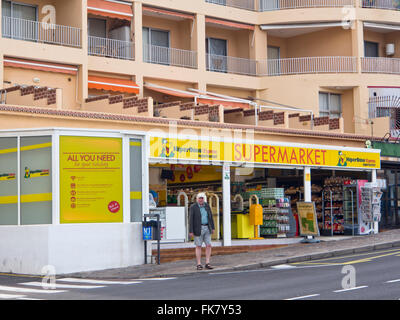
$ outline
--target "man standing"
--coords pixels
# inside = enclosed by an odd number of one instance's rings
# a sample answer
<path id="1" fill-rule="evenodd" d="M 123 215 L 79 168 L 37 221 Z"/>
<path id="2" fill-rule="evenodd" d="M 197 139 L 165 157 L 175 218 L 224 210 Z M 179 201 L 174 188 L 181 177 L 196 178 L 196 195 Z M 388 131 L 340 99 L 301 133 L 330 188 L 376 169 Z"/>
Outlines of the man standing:
<path id="1" fill-rule="evenodd" d="M 212 215 L 211 209 L 206 201 L 206 197 L 204 193 L 199 193 L 196 198 L 197 202 L 190 207 L 189 212 L 189 236 L 192 237 L 194 236 L 196 258 L 197 262 L 197 270 L 201 270 L 204 268 L 201 264 L 201 257 L 202 243 L 204 242 L 206 246 L 206 260 L 205 269 L 214 269 L 210 264 L 211 250 L 211 236 L 215 229 L 213 220 Z"/>

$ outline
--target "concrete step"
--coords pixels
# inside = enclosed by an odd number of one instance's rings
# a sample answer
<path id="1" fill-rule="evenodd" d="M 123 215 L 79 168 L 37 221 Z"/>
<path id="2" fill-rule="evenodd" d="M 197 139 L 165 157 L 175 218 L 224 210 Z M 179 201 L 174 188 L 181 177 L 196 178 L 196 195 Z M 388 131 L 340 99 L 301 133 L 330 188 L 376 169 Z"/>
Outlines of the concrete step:
<path id="1" fill-rule="evenodd" d="M 252 246 L 242 246 L 220 247 L 212 247 L 212 256 L 219 255 L 225 255 L 241 253 L 256 251 L 273 249 L 288 246 L 286 245 L 256 245 Z M 160 262 L 162 263 L 175 261 L 182 260 L 188 260 L 195 259 L 195 251 L 194 247 L 190 248 L 165 249 L 161 249 L 160 254 Z M 157 251 L 155 248 L 152 252 L 152 255 L 156 257 L 157 255 Z M 202 256 L 206 255 L 204 246 L 202 249 Z"/>

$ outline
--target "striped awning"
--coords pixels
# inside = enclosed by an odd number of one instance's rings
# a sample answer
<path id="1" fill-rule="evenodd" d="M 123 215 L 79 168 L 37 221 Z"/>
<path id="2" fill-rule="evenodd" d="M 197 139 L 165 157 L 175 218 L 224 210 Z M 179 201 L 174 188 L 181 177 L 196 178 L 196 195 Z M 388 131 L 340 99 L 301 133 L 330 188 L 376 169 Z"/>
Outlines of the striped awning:
<path id="1" fill-rule="evenodd" d="M 76 66 L 61 64 L 45 62 L 15 58 L 11 58 L 5 57 L 4 60 L 4 67 L 12 67 L 28 69 L 51 72 L 63 73 L 67 74 L 76 75 L 78 71 L 78 67 Z"/>
<path id="2" fill-rule="evenodd" d="M 144 14 L 160 16 L 168 16 L 172 18 L 194 20 L 194 16 L 190 14 L 167 10 L 158 8 L 150 7 L 143 6 L 143 10 L 142 8 Z"/>
<path id="3" fill-rule="evenodd" d="M 88 76 L 88 89 L 95 89 L 108 91 L 112 91 L 130 93 L 138 94 L 140 88 L 134 81 L 130 80 L 121 79 L 105 77 L 95 76 Z"/>
<path id="4" fill-rule="evenodd" d="M 218 19 L 209 17 L 206 17 L 205 22 L 208 24 L 213 25 L 226 27 L 232 29 L 236 29 L 241 30 L 239 29 L 255 30 L 255 26 L 253 25 L 245 24 L 231 21 Z"/>
<path id="5" fill-rule="evenodd" d="M 101 16 L 131 21 L 132 17 L 133 17 L 132 4 L 120 1 L 110 0 L 88 0 L 88 13 Z"/>

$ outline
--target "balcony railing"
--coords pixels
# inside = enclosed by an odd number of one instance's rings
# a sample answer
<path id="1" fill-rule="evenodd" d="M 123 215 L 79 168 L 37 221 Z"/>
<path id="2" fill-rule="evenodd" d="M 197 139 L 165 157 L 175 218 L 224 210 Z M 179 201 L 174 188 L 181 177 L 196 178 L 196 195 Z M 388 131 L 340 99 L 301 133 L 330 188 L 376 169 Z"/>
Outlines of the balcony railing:
<path id="1" fill-rule="evenodd" d="M 8 38 L 43 43 L 51 44 L 74 47 L 81 47 L 81 29 L 73 27 L 46 23 L 3 16 L 2 19 L 2 37 Z"/>
<path id="2" fill-rule="evenodd" d="M 361 0 L 361 6 L 364 8 L 387 9 L 388 10 L 400 10 L 400 1 L 398 0 Z"/>
<path id="3" fill-rule="evenodd" d="M 182 67 L 191 68 L 197 68 L 197 52 L 193 51 L 165 47 L 152 45 L 143 45 L 143 58 L 144 62 L 166 65 Z"/>
<path id="4" fill-rule="evenodd" d="M 367 73 L 375 73 L 396 74 L 400 74 L 400 59 L 396 58 L 374 57 L 363 57 L 362 56 L 361 61 L 362 72 Z"/>
<path id="5" fill-rule="evenodd" d="M 207 71 L 238 74 L 245 75 L 253 76 L 257 76 L 257 61 L 243 58 L 239 58 L 227 56 L 216 55 L 210 54 L 206 54 L 206 63 Z"/>
<path id="6" fill-rule="evenodd" d="M 255 0 L 206 0 L 207 3 L 211 3 L 221 5 L 242 9 L 254 11 L 255 9 Z"/>
<path id="7" fill-rule="evenodd" d="M 93 55 L 113 58 L 129 60 L 134 60 L 134 44 L 133 42 L 102 38 L 90 36 L 88 38 L 88 51 L 89 55 Z"/>
<path id="8" fill-rule="evenodd" d="M 353 73 L 357 72 L 357 57 L 352 57 L 342 56 L 330 57 L 307 57 L 297 58 L 275 59 L 266 60 L 266 72 L 259 75 L 277 76 L 284 75 L 319 73 Z"/>
<path id="9" fill-rule="evenodd" d="M 354 0 L 259 0 L 259 11 L 268 11 L 288 9 L 305 8 L 331 7 L 335 7 L 354 6 Z"/>

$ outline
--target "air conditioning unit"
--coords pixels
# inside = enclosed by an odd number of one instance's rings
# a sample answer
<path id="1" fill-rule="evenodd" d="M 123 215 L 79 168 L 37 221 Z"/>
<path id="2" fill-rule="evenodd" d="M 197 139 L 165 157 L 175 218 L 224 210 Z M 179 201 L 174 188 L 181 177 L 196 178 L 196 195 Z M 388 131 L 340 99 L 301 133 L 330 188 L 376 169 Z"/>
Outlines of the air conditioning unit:
<path id="1" fill-rule="evenodd" d="M 395 45 L 394 43 L 390 43 L 386 45 L 386 54 L 387 56 L 391 56 L 395 54 Z"/>

